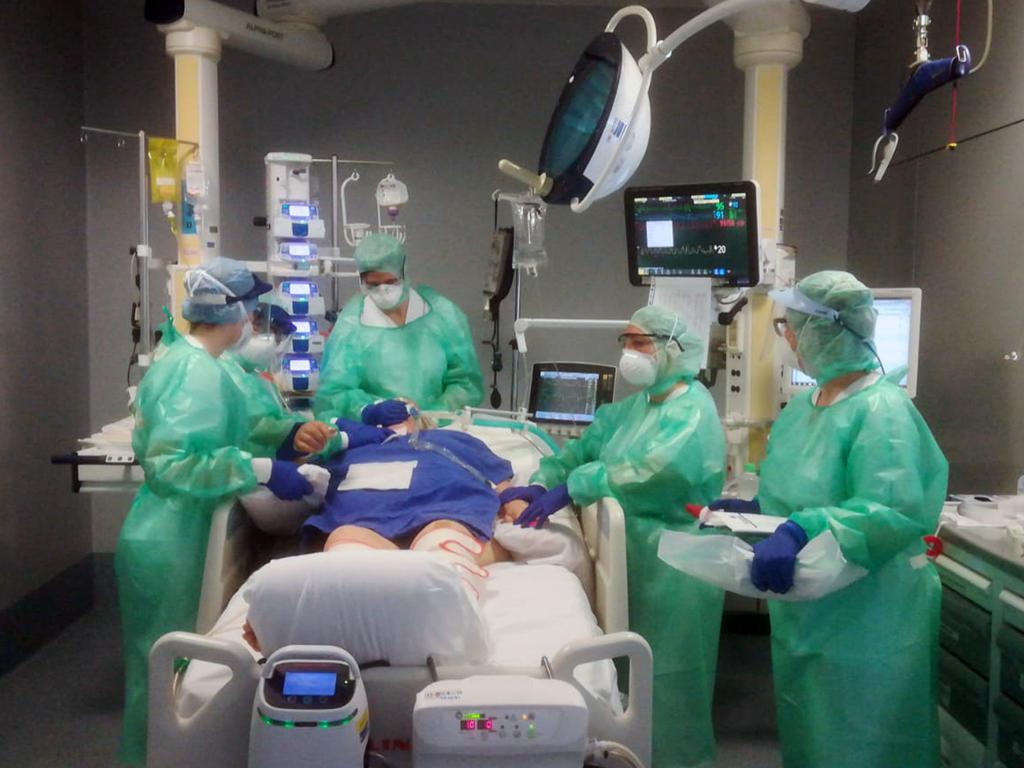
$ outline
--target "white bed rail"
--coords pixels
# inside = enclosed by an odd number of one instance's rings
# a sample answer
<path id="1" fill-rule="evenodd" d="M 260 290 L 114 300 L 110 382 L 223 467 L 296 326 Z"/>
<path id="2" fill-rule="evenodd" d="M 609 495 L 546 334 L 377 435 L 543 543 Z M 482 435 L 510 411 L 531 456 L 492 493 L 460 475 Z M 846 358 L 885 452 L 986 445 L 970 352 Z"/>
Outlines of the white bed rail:
<path id="1" fill-rule="evenodd" d="M 149 669 L 149 705 L 147 768 L 184 768 L 198 765 L 227 768 L 247 765 L 249 733 L 252 706 L 259 678 L 259 667 L 243 645 L 185 632 L 172 632 L 161 637 L 150 652 Z M 177 674 L 175 661 L 181 658 L 198 658 L 230 668 L 233 677 L 206 704 L 189 718 L 179 717 L 175 699 Z"/>
<path id="2" fill-rule="evenodd" d="M 230 599 L 251 573 L 253 565 L 253 533 L 255 529 L 242 505 L 236 499 L 221 505 L 213 512 L 205 562 L 202 586 L 196 620 L 196 632 L 202 634 L 208 632 L 214 625 Z"/>
<path id="3" fill-rule="evenodd" d="M 650 765 L 653 709 L 653 658 L 650 646 L 642 636 L 631 632 L 618 632 L 593 639 L 575 641 L 564 646 L 551 661 L 552 674 L 556 678 L 572 684 L 583 696 L 589 711 L 589 733 L 602 739 L 624 744 L 640 757 L 645 765 Z M 629 661 L 629 682 L 628 699 L 625 711 L 620 714 L 612 710 L 608 703 L 597 698 L 580 683 L 572 673 L 583 663 L 626 657 Z"/>
<path id="4" fill-rule="evenodd" d="M 629 631 L 625 520 L 623 510 L 616 500 L 609 497 L 581 510 L 581 520 L 585 541 L 594 570 L 595 598 L 595 614 L 603 630 L 608 634 Z"/>

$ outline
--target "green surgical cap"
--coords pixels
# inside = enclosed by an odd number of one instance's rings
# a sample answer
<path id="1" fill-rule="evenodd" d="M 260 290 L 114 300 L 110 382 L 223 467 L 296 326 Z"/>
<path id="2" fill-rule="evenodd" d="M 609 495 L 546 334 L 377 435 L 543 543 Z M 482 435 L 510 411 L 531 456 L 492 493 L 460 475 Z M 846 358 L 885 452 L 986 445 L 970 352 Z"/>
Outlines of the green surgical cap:
<path id="1" fill-rule="evenodd" d="M 839 312 L 840 323 L 826 318 L 816 317 L 791 309 L 786 310 L 787 322 L 798 338 L 797 355 L 813 370 L 809 372 L 822 384 L 838 376 L 856 371 L 868 371 L 879 367 L 873 348 L 873 341 L 877 312 L 874 307 L 872 291 L 850 273 L 842 271 L 822 271 L 808 276 L 797 284 L 797 290 L 808 298 Z"/>
<path id="2" fill-rule="evenodd" d="M 358 271 L 362 274 L 368 272 L 386 272 L 400 278 L 404 277 L 406 254 L 404 245 L 391 235 L 381 234 L 371 234 L 364 238 L 357 246 L 354 253 Z"/>
<path id="3" fill-rule="evenodd" d="M 661 392 L 680 380 L 692 380 L 700 370 L 703 360 L 704 348 L 699 338 L 688 331 L 685 320 L 675 312 L 660 306 L 650 305 L 637 310 L 630 319 L 630 323 L 649 334 L 668 338 L 655 340 L 659 365 L 657 379 L 650 389 L 656 393 Z"/>

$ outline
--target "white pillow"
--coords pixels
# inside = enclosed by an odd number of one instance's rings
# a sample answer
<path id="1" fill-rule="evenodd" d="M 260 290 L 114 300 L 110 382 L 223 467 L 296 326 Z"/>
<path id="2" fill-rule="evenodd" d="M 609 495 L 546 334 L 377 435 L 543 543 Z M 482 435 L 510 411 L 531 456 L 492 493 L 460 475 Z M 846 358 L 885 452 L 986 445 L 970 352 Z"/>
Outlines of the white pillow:
<path id="1" fill-rule="evenodd" d="M 256 571 L 247 583 L 244 596 L 250 604 L 248 618 L 265 656 L 282 647 L 293 644 L 334 645 L 347 649 L 360 663 L 386 661 L 393 665 L 423 665 L 429 656 L 444 662 L 483 663 L 490 654 L 490 642 L 476 602 L 466 594 L 455 568 L 429 554 L 407 550 L 321 552 L 276 560 Z"/>

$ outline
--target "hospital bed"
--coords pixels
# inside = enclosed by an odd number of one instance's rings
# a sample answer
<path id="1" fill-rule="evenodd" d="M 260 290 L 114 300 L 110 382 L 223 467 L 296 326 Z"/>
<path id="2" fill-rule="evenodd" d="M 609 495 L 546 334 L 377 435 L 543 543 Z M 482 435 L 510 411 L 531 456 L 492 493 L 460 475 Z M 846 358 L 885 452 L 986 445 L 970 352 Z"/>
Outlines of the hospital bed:
<path id="1" fill-rule="evenodd" d="M 651 730 L 652 661 L 649 647 L 641 637 L 629 632 L 624 518 L 621 507 L 612 499 L 605 499 L 580 511 L 577 529 L 586 558 L 576 577 L 560 566 L 505 563 L 491 567 L 496 597 L 484 603 L 482 614 L 500 639 L 483 665 L 430 660 L 416 666 L 368 666 L 362 670 L 370 708 L 370 748 L 393 766 L 411 766 L 412 713 L 416 694 L 436 679 L 458 679 L 481 674 L 549 676 L 569 682 L 582 693 L 590 714 L 590 736 L 626 745 L 649 765 Z M 246 766 L 252 704 L 260 673 L 257 655 L 240 639 L 247 606 L 239 590 L 258 563 L 259 533 L 240 504 L 235 501 L 216 510 L 211 528 L 196 633 L 173 632 L 157 641 L 150 656 L 148 768 L 202 765 L 211 768 Z M 540 457 L 551 452 L 550 441 L 536 439 L 540 433 L 533 425 L 463 427 L 513 463 L 517 482 L 525 482 Z M 612 659 L 629 658 L 630 673 L 625 705 L 617 687 Z M 183 658 L 191 660 L 185 669 L 176 661 Z"/>

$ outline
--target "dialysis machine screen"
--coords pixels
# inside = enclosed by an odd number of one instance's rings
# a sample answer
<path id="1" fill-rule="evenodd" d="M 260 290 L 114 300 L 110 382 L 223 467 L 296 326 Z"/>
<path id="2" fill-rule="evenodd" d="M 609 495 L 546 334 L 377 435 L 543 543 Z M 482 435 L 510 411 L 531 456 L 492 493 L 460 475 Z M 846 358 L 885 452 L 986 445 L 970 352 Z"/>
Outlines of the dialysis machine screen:
<path id="1" fill-rule="evenodd" d="M 635 188 L 625 190 L 625 212 L 630 283 L 643 285 L 654 277 L 706 277 L 734 286 L 754 286 L 759 282 L 756 186 L 752 181 L 709 184 Z"/>

